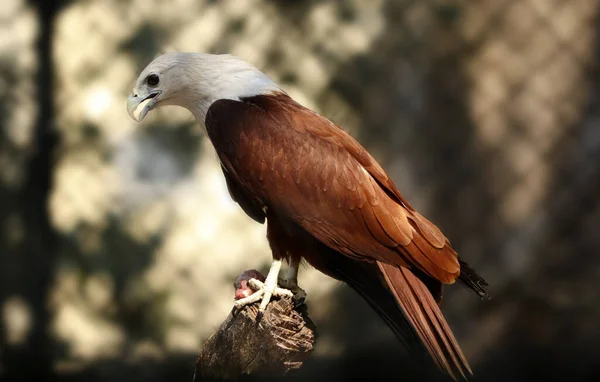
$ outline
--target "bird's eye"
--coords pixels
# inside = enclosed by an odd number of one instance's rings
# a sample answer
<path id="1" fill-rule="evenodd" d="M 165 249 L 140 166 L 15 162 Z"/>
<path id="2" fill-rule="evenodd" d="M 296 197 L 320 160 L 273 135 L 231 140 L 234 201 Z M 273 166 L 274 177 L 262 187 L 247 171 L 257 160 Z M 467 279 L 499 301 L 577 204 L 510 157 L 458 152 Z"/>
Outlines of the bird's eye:
<path id="1" fill-rule="evenodd" d="M 146 81 L 149 86 L 154 86 L 158 85 L 159 81 L 159 79 L 158 75 L 154 74 L 150 74 L 147 78 Z"/>

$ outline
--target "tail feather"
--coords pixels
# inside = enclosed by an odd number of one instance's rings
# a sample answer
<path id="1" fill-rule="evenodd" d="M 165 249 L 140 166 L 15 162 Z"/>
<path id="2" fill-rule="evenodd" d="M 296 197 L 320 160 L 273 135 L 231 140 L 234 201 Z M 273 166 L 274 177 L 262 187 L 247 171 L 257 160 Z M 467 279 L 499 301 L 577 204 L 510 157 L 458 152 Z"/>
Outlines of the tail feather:
<path id="1" fill-rule="evenodd" d="M 371 263 L 356 261 L 323 245 L 317 248 L 319 256 L 310 259 L 310 263 L 322 272 L 349 285 L 363 298 L 386 323 L 411 354 L 416 358 L 424 362 L 431 361 L 454 378 L 458 375 L 465 377 L 466 373 L 473 374 L 466 359 L 442 314 L 437 301 L 441 300 L 441 284 L 416 270 L 415 272 L 382 262 Z"/>
<path id="2" fill-rule="evenodd" d="M 465 261 L 459 260 L 461 268 L 461 272 L 458 278 L 459 282 L 468 289 L 473 291 L 479 295 L 482 299 L 485 298 L 489 300 L 491 298 L 485 290 L 484 288 L 488 286 L 488 283 L 471 268 Z"/>
<path id="3" fill-rule="evenodd" d="M 318 247 L 319 256 L 311 259 L 311 264 L 324 273 L 336 279 L 344 282 L 358 293 L 384 321 L 414 358 L 426 363 L 429 359 L 428 352 L 412 325 L 399 308 L 395 298 L 390 291 L 379 269 L 376 264 L 358 261 L 352 259 L 323 245 Z"/>
<path id="4" fill-rule="evenodd" d="M 378 266 L 395 298 L 405 316 L 415 330 L 431 356 L 437 365 L 456 380 L 456 372 L 466 379 L 466 373 L 473 374 L 465 357 L 435 300 L 422 281 L 418 278 L 408 269 L 385 263 L 377 262 Z"/>

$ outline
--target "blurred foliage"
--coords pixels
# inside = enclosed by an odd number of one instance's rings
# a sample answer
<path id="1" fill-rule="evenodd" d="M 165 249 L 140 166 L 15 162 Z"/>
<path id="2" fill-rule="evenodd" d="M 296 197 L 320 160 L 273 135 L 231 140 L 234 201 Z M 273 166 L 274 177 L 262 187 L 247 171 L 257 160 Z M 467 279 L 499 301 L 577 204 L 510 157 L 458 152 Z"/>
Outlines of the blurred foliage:
<path id="1" fill-rule="evenodd" d="M 153 112 L 140 127 L 128 118 L 124 103 L 140 70 L 158 53 L 177 50 L 236 54 L 255 64 L 283 86 L 295 99 L 327 116 L 357 137 L 380 161 L 408 199 L 446 233 L 460 254 L 490 282 L 491 301 L 481 301 L 458 287 L 447 287 L 443 308 L 480 381 L 525 381 L 535 379 L 584 381 L 600 379 L 600 303 L 600 205 L 599 2 L 587 0 L 458 0 L 296 1 L 96 0 L 44 1 L 4 0 L 0 12 L 0 378 L 6 380 L 116 381 L 190 380 L 196 351 L 227 315 L 233 296 L 232 280 L 247 268 L 267 269 L 270 258 L 263 227 L 253 222 L 230 200 L 214 153 L 187 112 L 173 107 Z M 363 301 L 345 287 L 307 268 L 300 275 L 300 284 L 307 290 L 310 313 L 319 330 L 317 349 L 309 363 L 289 380 L 340 380 L 361 376 L 433 381 L 441 377 L 435 370 L 422 370 Z"/>

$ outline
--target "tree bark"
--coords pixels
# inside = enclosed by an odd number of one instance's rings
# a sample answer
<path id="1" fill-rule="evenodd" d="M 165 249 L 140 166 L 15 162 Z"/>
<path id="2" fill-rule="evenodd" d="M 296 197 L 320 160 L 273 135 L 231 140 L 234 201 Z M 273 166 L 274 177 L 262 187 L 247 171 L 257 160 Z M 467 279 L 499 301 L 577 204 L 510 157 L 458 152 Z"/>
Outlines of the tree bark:
<path id="1" fill-rule="evenodd" d="M 292 297 L 283 297 L 271 301 L 260 321 L 256 322 L 259 303 L 254 303 L 239 310 L 234 308 L 218 330 L 204 344 L 197 361 L 194 382 L 213 380 L 237 380 L 244 376 L 259 377 L 280 377 L 292 370 L 299 369 L 312 350 L 315 342 L 316 328 L 308 316 L 305 304 L 296 307 Z"/>

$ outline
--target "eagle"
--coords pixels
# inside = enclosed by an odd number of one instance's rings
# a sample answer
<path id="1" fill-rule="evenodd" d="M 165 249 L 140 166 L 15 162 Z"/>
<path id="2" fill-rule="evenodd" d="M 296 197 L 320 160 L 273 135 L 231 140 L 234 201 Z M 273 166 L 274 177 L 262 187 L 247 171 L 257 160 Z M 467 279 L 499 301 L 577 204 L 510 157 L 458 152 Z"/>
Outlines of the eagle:
<path id="1" fill-rule="evenodd" d="M 265 280 L 251 279 L 258 291 L 235 301 L 237 307 L 260 301 L 258 320 L 274 294 L 289 294 L 301 302 L 307 296 L 297 283 L 298 270 L 303 261 L 325 274 L 350 286 L 370 305 L 411 353 L 421 357 L 428 354 L 438 367 L 455 379 L 472 375 L 470 366 L 441 311 L 442 286 L 457 281 L 483 298 L 487 297 L 485 280 L 460 258 L 440 229 L 412 207 L 380 165 L 358 141 L 327 118 L 296 102 L 274 81 L 250 63 L 230 54 L 176 52 L 159 55 L 141 72 L 127 101 L 128 114 L 139 123 L 150 110 L 166 105 L 177 105 L 189 110 L 203 129 L 216 151 L 230 196 L 251 219 L 266 226 L 266 235 L 272 254 L 272 264 Z M 286 277 L 278 278 L 283 261 L 290 265 Z"/>

